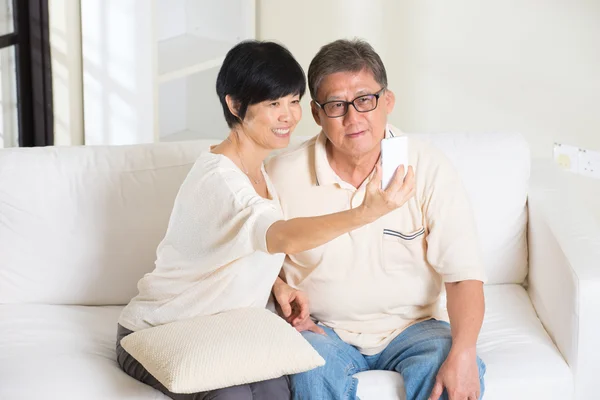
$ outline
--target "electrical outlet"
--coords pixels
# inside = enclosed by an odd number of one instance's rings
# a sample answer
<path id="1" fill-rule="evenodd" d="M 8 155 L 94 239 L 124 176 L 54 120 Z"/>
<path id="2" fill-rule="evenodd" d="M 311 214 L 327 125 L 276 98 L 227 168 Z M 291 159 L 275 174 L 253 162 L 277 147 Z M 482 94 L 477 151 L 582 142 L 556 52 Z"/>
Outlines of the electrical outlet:
<path id="1" fill-rule="evenodd" d="M 571 172 L 578 173 L 579 171 L 579 167 L 578 165 L 580 149 L 574 146 L 558 143 L 554 143 L 553 155 L 554 160 L 558 165 L 567 170 Z"/>
<path id="2" fill-rule="evenodd" d="M 578 166 L 578 172 L 582 175 L 586 176 L 600 179 L 600 152 L 583 149 L 579 149 Z"/>

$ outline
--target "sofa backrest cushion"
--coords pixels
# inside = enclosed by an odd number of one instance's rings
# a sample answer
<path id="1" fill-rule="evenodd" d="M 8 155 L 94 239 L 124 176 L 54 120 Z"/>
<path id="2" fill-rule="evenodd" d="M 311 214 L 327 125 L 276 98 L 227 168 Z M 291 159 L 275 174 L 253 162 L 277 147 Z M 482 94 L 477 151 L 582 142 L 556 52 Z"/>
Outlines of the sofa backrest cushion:
<path id="1" fill-rule="evenodd" d="M 189 142 L 112 146 L 21 148 L 0 150 L 0 303 L 36 303 L 98 305 L 125 304 L 137 293 L 137 282 L 144 274 L 153 271 L 157 245 L 164 236 L 174 199 L 182 182 L 199 154 L 217 141 L 202 140 Z M 526 191 L 529 174 L 529 151 L 521 135 L 503 134 L 436 134 L 417 136 L 441 148 L 456 166 L 470 195 L 479 230 L 489 283 L 521 283 L 527 272 L 526 219 Z"/>
<path id="2" fill-rule="evenodd" d="M 137 282 L 144 274 L 153 270 L 157 245 L 163 238 L 175 197 L 182 182 L 198 155 L 213 143 L 204 141 L 181 143 L 167 143 L 120 146 L 101 146 L 22 148 L 0 150 L 0 303 L 38 303 L 94 305 L 103 304 L 126 304 L 137 292 Z"/>
<path id="3" fill-rule="evenodd" d="M 430 142 L 442 150 L 454 165 L 458 172 L 468 193 L 475 216 L 489 284 L 522 283 L 527 275 L 528 267 L 527 236 L 527 195 L 530 173 L 530 152 L 526 141 L 520 134 L 512 133 L 443 133 L 439 134 L 417 134 L 413 136 Z"/>

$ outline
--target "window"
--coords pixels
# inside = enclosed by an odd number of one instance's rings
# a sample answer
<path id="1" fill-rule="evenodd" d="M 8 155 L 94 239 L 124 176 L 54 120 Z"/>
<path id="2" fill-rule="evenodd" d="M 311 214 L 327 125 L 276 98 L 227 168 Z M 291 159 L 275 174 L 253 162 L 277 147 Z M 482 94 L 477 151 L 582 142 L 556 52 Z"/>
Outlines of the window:
<path id="1" fill-rule="evenodd" d="M 9 147 L 20 146 L 24 147 L 53 145 L 52 90 L 51 83 L 51 68 L 48 23 L 48 0 L 0 0 L 0 147 Z"/>

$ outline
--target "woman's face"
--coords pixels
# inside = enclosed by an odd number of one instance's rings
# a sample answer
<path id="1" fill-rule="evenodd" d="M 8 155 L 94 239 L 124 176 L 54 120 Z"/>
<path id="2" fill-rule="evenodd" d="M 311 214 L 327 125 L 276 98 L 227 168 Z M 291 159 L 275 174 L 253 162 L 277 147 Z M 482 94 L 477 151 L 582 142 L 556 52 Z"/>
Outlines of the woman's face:
<path id="1" fill-rule="evenodd" d="M 302 116 L 302 110 L 300 104 L 300 99 L 298 95 L 289 95 L 278 99 L 266 101 L 248 106 L 247 112 L 242 123 L 243 129 L 247 136 L 263 148 L 268 149 L 278 149 L 287 147 L 289 143 L 291 134 Z"/>

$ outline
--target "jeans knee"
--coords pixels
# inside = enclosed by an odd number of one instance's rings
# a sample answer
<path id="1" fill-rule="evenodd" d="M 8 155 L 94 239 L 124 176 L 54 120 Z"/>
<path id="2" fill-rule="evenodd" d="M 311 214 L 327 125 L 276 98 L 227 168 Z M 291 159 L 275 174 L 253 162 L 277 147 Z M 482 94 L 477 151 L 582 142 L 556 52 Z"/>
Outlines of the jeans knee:
<path id="1" fill-rule="evenodd" d="M 446 359 L 450 351 L 452 344 L 451 338 L 440 338 L 436 340 L 429 343 L 427 354 L 427 360 L 430 364 L 432 368 L 439 369 Z"/>
<path id="2" fill-rule="evenodd" d="M 324 368 L 325 367 L 321 366 L 304 372 L 294 374 L 289 376 L 290 382 L 291 387 L 303 386 L 310 385 L 310 382 L 314 382 L 322 379 L 324 375 Z"/>
<path id="3" fill-rule="evenodd" d="M 302 335 L 313 348 L 325 359 L 326 363 L 330 362 L 330 359 L 336 355 L 339 349 L 331 339 L 326 336 L 312 332 L 308 331 L 303 331 Z"/>
<path id="4" fill-rule="evenodd" d="M 356 360 L 352 358 L 339 342 L 327 336 L 311 332 L 302 332 L 303 336 L 319 354 L 325 361 L 325 365 L 315 368 L 311 370 L 289 376 L 293 387 L 301 385 L 310 385 L 315 382 L 322 382 L 334 380 L 344 380 L 360 370 L 359 365 Z"/>
<path id="5" fill-rule="evenodd" d="M 330 364 L 328 358 L 331 358 L 330 344 L 328 343 L 328 339 L 322 335 L 308 331 L 304 331 L 300 333 L 318 353 L 325 359 L 326 365 Z M 292 387 L 299 386 L 310 385 L 310 382 L 317 380 L 323 377 L 325 368 L 322 366 L 307 371 L 290 375 L 290 380 Z"/>

